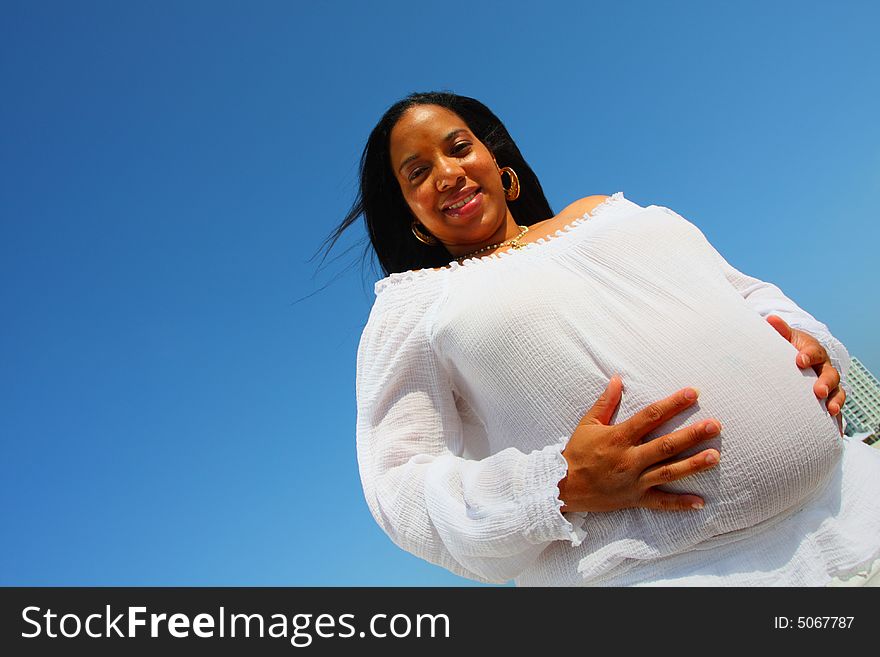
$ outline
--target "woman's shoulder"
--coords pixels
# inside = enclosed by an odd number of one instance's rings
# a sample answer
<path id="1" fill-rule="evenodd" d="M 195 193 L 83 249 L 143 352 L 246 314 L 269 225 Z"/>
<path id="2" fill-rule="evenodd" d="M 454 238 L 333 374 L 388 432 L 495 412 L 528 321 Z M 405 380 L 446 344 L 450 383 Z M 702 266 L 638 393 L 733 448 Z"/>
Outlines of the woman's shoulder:
<path id="1" fill-rule="evenodd" d="M 374 284 L 374 292 L 377 298 L 386 296 L 386 301 L 390 302 L 389 296 L 393 296 L 396 302 L 411 303 L 415 294 L 416 298 L 426 296 L 434 296 L 430 290 L 443 283 L 438 277 L 439 272 L 448 271 L 453 267 L 440 267 L 409 270 L 391 273 Z M 395 290 L 399 294 L 391 295 L 385 293 Z"/>
<path id="2" fill-rule="evenodd" d="M 376 349 L 384 349 L 382 345 L 398 347 L 406 343 L 414 348 L 427 343 L 427 330 L 432 312 L 442 295 L 436 293 L 432 288 L 414 284 L 401 284 L 401 279 L 385 279 L 376 283 L 376 293 L 362 332 L 361 345 L 370 345 Z M 415 272 L 404 272 L 407 278 Z M 418 270 L 422 272 L 431 272 L 431 270 Z M 416 274 L 414 278 L 422 278 Z"/>
<path id="3" fill-rule="evenodd" d="M 533 234 L 539 237 L 552 235 L 558 230 L 563 229 L 576 220 L 591 212 L 611 197 L 607 195 L 591 195 L 579 199 L 569 204 L 553 217 L 532 224 L 530 228 Z"/>
<path id="4" fill-rule="evenodd" d="M 610 198 L 610 196 L 598 194 L 600 195 L 592 195 L 583 197 L 567 205 L 564 209 L 551 219 L 551 221 L 560 221 L 563 223 L 567 223 L 575 219 L 582 217 L 590 212 Z"/>

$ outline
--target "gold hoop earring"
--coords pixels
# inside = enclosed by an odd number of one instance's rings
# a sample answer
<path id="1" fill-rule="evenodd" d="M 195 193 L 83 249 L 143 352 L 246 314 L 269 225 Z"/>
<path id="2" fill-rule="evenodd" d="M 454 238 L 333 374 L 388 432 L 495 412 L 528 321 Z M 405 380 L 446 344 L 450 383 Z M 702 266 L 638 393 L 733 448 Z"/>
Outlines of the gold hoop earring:
<path id="1" fill-rule="evenodd" d="M 511 201 L 516 200 L 520 194 L 520 186 L 517 174 L 515 172 L 511 167 L 502 167 L 499 171 L 503 179 L 503 174 L 507 173 L 510 179 L 510 188 L 504 188 L 502 179 L 502 187 L 505 193 L 506 200 Z"/>
<path id="2" fill-rule="evenodd" d="M 418 227 L 418 222 L 414 220 L 411 225 L 411 229 L 415 237 L 421 242 L 427 245 L 433 246 L 440 242 L 435 237 L 429 234 L 422 233 Z"/>

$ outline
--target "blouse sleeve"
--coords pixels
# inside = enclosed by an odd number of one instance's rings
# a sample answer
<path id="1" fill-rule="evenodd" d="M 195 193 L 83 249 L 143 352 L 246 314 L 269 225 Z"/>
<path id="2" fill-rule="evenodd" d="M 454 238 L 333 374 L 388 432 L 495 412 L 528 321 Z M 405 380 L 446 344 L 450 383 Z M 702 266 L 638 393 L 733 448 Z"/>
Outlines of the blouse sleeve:
<path id="1" fill-rule="evenodd" d="M 511 447 L 479 460 L 463 459 L 464 431 L 449 380 L 427 340 L 424 301 L 389 299 L 388 291 L 378 296 L 360 340 L 357 358 L 357 457 L 366 503 L 378 524 L 397 546 L 461 576 L 483 582 L 503 583 L 520 574 L 552 541 L 567 540 L 577 546 L 584 537 L 560 512 L 558 482 L 566 475 L 567 463 L 561 453 L 566 441 L 527 453 Z"/>

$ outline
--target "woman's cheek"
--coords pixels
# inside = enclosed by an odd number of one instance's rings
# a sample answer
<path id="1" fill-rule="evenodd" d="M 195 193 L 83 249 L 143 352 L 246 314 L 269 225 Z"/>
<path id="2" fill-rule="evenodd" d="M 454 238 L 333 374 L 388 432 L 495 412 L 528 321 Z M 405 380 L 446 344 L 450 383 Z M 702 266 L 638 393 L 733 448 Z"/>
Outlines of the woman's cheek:
<path id="1" fill-rule="evenodd" d="M 426 216 L 430 216 L 428 209 L 430 206 L 428 205 L 427 196 L 424 192 L 416 191 L 415 193 L 405 194 L 404 197 L 414 215 L 423 223 Z"/>

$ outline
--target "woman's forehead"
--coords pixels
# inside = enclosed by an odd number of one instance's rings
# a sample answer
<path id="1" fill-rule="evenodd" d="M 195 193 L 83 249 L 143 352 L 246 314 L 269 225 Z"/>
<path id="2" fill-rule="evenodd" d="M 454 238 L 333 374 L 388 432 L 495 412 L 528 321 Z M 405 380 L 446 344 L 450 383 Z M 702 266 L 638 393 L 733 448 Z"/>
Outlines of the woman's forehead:
<path id="1" fill-rule="evenodd" d="M 443 107 L 432 105 L 417 105 L 407 110 L 401 117 L 393 128 L 390 135 L 392 142 L 415 136 L 436 136 L 443 138 L 452 128 L 461 128 L 467 130 L 467 125 L 464 120 L 455 113 Z"/>

